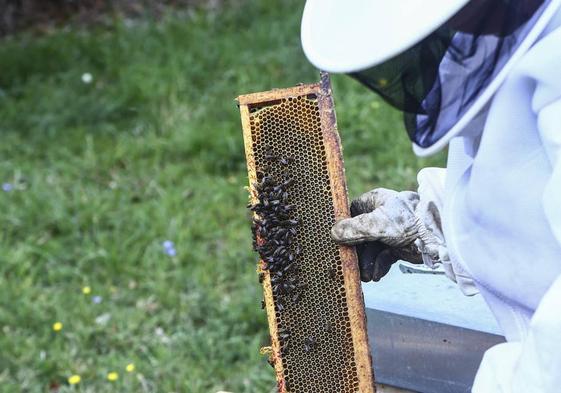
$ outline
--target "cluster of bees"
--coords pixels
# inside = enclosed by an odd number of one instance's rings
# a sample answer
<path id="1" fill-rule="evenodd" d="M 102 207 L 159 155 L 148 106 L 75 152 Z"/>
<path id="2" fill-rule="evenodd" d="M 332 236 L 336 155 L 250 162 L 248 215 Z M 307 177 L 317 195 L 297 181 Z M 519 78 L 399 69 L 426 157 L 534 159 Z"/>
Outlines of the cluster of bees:
<path id="1" fill-rule="evenodd" d="M 288 307 L 299 302 L 307 285 L 299 280 L 296 261 L 303 251 L 294 240 L 300 223 L 295 216 L 295 206 L 289 203 L 289 191 L 295 180 L 290 176 L 288 168 L 294 158 L 275 155 L 269 149 L 265 155 L 265 160 L 281 169 L 279 176 L 272 176 L 271 166 L 266 166 L 257 175 L 257 182 L 253 184 L 257 198 L 257 202 L 247 207 L 255 213 L 252 225 L 253 241 L 253 248 L 260 256 L 263 262 L 262 269 L 269 272 L 276 310 L 279 316 Z M 280 325 L 278 335 L 281 345 L 281 355 L 286 354 L 291 333 Z M 307 353 L 315 348 L 316 342 L 313 336 L 304 341 L 304 349 Z M 260 283 L 265 278 L 262 272 L 259 276 Z"/>

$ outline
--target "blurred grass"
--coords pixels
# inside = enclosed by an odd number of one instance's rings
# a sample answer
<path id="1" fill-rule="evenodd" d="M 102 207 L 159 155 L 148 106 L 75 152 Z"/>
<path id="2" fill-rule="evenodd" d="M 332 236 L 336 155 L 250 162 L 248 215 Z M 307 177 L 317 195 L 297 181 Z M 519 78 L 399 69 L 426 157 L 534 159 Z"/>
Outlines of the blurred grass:
<path id="1" fill-rule="evenodd" d="M 80 391 L 85 392 L 267 392 L 273 385 L 273 373 L 257 350 L 268 341 L 265 317 L 259 306 L 261 295 L 254 270 L 255 257 L 250 249 L 245 170 L 239 115 L 233 99 L 239 94 L 316 81 L 319 76 L 302 55 L 299 42 L 300 1 L 234 1 L 218 11 L 171 12 L 161 20 L 115 20 L 111 28 L 71 31 L 61 30 L 43 37 L 17 36 L 0 43 L 0 182 L 14 184 L 14 190 L 0 193 L 0 392 Z M 333 76 L 334 90 L 351 196 L 379 185 L 399 189 L 415 187 L 415 173 L 420 167 L 443 162 L 441 156 L 428 161 L 414 158 L 398 114 L 346 76 Z M 161 242 L 170 239 L 176 244 L 177 257 L 164 254 Z M 72 374 L 80 374 L 83 381 L 72 388 L 65 380 Z M 117 382 L 106 381 L 107 372 L 120 372 Z M 89 71 L 93 76 L 92 84 L 83 83 L 80 76 Z M 51 329 L 55 320 L 65 325 L 58 334 Z M 134 361 L 136 372 L 125 373 L 125 366 Z M 90 296 L 80 292 L 84 285 L 93 287 Z M 101 304 L 93 304 L 91 295 L 103 296 Z"/>

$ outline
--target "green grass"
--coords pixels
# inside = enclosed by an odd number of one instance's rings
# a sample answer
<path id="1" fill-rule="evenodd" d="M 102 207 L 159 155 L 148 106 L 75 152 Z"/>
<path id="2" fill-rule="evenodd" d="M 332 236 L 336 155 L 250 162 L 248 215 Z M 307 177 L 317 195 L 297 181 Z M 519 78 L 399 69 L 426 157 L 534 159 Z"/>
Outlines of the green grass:
<path id="1" fill-rule="evenodd" d="M 14 184 L 14 190 L 0 194 L 0 392 L 21 392 L 77 391 L 88 392 L 268 392 L 274 385 L 272 371 L 257 350 L 267 343 L 266 319 L 259 306 L 262 291 L 257 283 L 248 222 L 245 168 L 239 116 L 233 98 L 239 94 L 316 81 L 319 76 L 300 51 L 299 37 L 300 1 L 259 1 L 237 1 L 216 12 L 171 13 L 161 20 L 115 21 L 110 28 L 58 31 L 43 37 L 19 36 L 0 42 L 0 182 Z M 441 156 L 430 161 L 415 159 L 398 115 L 375 96 L 344 75 L 332 77 L 351 196 L 377 186 L 415 188 L 415 173 L 421 166 L 443 162 Z M 162 241 L 173 240 L 178 254 L 173 258 L 163 252 Z M 82 382 L 72 388 L 65 381 L 71 374 L 80 374 Z M 109 382 L 105 377 L 109 371 L 119 371 L 119 381 Z M 81 75 L 88 71 L 94 76 L 91 84 L 82 83 Z M 134 374 L 123 370 L 130 361 L 137 365 Z M 65 325 L 59 333 L 51 329 L 57 320 Z M 92 295 L 103 296 L 101 304 L 93 304 Z M 84 285 L 92 286 L 90 295 L 81 294 Z"/>

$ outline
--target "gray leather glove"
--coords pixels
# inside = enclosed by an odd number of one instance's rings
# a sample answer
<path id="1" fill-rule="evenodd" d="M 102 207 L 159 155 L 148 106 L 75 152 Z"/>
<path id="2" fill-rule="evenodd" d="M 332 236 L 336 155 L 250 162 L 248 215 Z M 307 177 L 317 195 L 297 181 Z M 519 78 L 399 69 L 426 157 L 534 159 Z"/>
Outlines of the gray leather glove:
<path id="1" fill-rule="evenodd" d="M 356 245 L 362 282 L 378 281 L 388 272 L 392 264 L 398 260 L 403 260 L 414 263 L 423 263 L 422 255 L 415 242 L 420 237 L 420 232 L 424 233 L 423 227 L 415 213 L 419 200 L 419 196 L 416 192 L 406 191 L 400 192 L 382 188 L 378 188 L 366 193 L 351 203 L 351 212 L 352 218 L 342 220 L 336 223 L 332 229 L 332 237 L 336 243 L 347 245 Z M 432 244 L 432 239 L 423 235 L 425 244 Z"/>

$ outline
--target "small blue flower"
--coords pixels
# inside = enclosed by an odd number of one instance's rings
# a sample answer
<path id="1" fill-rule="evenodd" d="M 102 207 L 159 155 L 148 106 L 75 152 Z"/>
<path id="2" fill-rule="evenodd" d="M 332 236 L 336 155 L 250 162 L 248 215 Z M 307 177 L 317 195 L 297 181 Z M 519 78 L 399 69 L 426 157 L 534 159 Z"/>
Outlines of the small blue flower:
<path id="1" fill-rule="evenodd" d="M 13 185 L 11 183 L 7 183 L 7 182 L 2 184 L 2 190 L 5 192 L 9 192 L 13 190 Z"/>
<path id="2" fill-rule="evenodd" d="M 163 246 L 165 253 L 169 256 L 176 256 L 177 253 L 173 242 L 169 240 L 167 240 L 162 243 L 162 247 Z"/>
<path id="3" fill-rule="evenodd" d="M 103 298 L 101 297 L 102 296 L 96 295 L 92 297 L 92 302 L 95 304 L 100 304 L 102 302 Z"/>

